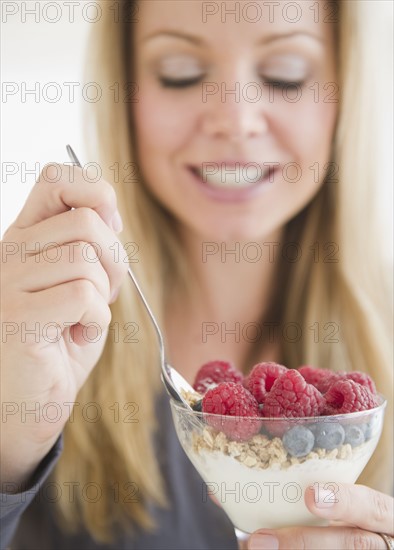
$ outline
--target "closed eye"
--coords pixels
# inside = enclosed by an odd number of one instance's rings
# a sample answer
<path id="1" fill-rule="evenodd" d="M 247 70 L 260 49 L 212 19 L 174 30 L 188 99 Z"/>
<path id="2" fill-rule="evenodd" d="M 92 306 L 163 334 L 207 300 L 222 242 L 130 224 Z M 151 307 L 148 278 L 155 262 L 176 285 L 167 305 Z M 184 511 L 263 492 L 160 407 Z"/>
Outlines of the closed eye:
<path id="1" fill-rule="evenodd" d="M 203 75 L 199 75 L 196 77 L 185 79 L 172 79 L 164 77 L 159 77 L 161 85 L 165 88 L 177 88 L 179 89 L 183 88 L 190 87 L 197 84 L 202 81 Z"/>
<path id="2" fill-rule="evenodd" d="M 290 89 L 292 88 L 297 89 L 301 87 L 305 84 L 305 80 L 295 81 L 288 81 L 273 79 L 269 79 L 263 78 L 264 82 L 265 83 L 270 85 L 274 87 L 274 88 L 285 89 Z"/>

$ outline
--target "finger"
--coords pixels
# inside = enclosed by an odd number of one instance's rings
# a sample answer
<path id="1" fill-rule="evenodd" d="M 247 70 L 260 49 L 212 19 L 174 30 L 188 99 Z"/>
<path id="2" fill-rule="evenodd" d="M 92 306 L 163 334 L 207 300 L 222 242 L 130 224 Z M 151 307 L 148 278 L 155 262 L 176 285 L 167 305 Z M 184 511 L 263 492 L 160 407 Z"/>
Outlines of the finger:
<path id="1" fill-rule="evenodd" d="M 313 550 L 311 549 L 328 550 L 338 549 L 345 550 L 350 549 L 387 550 L 385 542 L 379 534 L 352 528 L 328 527 L 319 528 L 313 527 L 293 527 L 276 530 L 259 530 L 249 537 L 247 549 L 252 550 L 286 550 L 293 549 L 297 550 L 304 549 Z"/>
<path id="2" fill-rule="evenodd" d="M 70 329 L 70 337 L 74 343 L 81 347 L 86 346 L 93 341 L 96 342 L 97 334 L 91 339 L 87 333 L 88 327 L 78 323 L 71 326 Z M 100 333 L 101 338 L 102 333 Z"/>
<path id="3" fill-rule="evenodd" d="M 66 212 L 41 222 L 25 230 L 18 230 L 16 252 L 13 256 L 9 256 L 9 261 L 25 261 L 27 253 L 36 254 L 43 254 L 42 259 L 55 263 L 59 251 L 50 251 L 51 247 L 64 245 L 63 251 L 70 262 L 75 262 L 75 256 L 78 255 L 78 242 L 92 243 L 96 251 L 97 256 L 108 276 L 112 294 L 120 286 L 127 272 L 128 258 L 122 244 L 95 211 L 88 208 L 80 208 Z M 90 256 L 91 250 L 82 248 L 82 253 L 87 263 L 95 263 L 95 258 Z M 33 259 L 39 265 L 40 256 Z"/>
<path id="4" fill-rule="evenodd" d="M 104 299 L 108 303 L 111 297 L 111 292 L 109 278 L 99 259 L 95 248 L 90 243 L 82 242 L 77 242 L 73 248 L 73 254 L 70 260 L 70 247 L 66 245 L 47 250 L 45 254 L 39 254 L 26 258 L 26 262 L 16 264 L 13 271 L 12 276 L 19 290 L 26 292 L 36 292 L 68 282 L 80 279 L 90 280 Z"/>
<path id="5" fill-rule="evenodd" d="M 36 293 L 24 294 L 25 322 L 26 327 L 35 327 L 35 332 L 28 343 L 45 346 L 56 341 L 59 335 L 59 328 L 63 332 L 73 325 L 79 324 L 83 327 L 84 341 L 90 343 L 99 339 L 105 332 L 111 321 L 111 312 L 108 305 L 90 281 L 84 280 L 78 280 L 56 286 Z M 89 334 L 93 328 L 98 333 L 95 339 Z"/>
<path id="6" fill-rule="evenodd" d="M 96 181 L 88 180 L 81 169 L 75 166 L 53 164 L 45 167 L 29 195 L 26 202 L 13 225 L 22 228 L 29 227 L 43 220 L 73 208 L 86 207 L 95 210 L 108 226 L 117 231 L 121 230 L 116 226 L 117 206 L 116 195 L 112 186 L 103 180 Z"/>
<path id="7" fill-rule="evenodd" d="M 307 506 L 312 513 L 320 517 L 330 520 L 338 520 L 370 531 L 387 533 L 393 536 L 394 499 L 390 496 L 379 492 L 362 485 L 344 484 L 318 484 L 307 489 L 305 495 L 305 501 Z"/>

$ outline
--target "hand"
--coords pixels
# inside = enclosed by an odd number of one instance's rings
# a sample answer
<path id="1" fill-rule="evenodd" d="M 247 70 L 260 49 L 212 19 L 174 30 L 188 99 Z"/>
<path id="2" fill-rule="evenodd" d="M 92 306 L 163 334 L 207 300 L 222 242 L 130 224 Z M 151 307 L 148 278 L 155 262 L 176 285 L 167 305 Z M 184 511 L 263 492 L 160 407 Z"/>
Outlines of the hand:
<path id="1" fill-rule="evenodd" d="M 378 532 L 394 536 L 394 498 L 361 485 L 341 484 L 335 494 L 323 489 L 324 485 L 320 486 L 315 492 L 312 487 L 307 489 L 305 495 L 305 501 L 308 508 L 312 513 L 331 522 L 328 527 L 292 527 L 275 530 L 264 529 L 255 532 L 248 540 L 248 546 L 249 550 L 268 549 L 317 549 L 321 550 L 350 549 L 387 550 L 387 545 Z"/>
<path id="2" fill-rule="evenodd" d="M 1 452 L 2 466 L 2 480 L 18 483 L 24 480 L 53 445 L 70 415 L 76 395 L 100 357 L 105 343 L 111 316 L 109 307 L 127 272 L 127 256 L 115 233 L 122 228 L 117 208 L 115 192 L 110 184 L 102 180 L 93 183 L 86 180 L 81 169 L 64 165 L 52 165 L 44 169 L 16 220 L 5 233 L 2 245 L 1 312 L 3 318 L 1 386 L 3 411 Z M 45 406 L 53 402 L 58 407 L 53 421 L 53 410 L 45 417 Z M 97 333 L 93 339 L 86 327 L 93 325 Z M 120 252 L 115 261 L 114 247 Z M 36 413 L 25 413 L 33 409 Z"/>

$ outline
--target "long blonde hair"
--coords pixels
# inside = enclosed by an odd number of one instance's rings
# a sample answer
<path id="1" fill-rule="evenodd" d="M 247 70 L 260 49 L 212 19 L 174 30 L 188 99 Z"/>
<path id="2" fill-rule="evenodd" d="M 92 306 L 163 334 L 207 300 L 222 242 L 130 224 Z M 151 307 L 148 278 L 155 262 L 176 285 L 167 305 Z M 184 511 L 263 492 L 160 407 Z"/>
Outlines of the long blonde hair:
<path id="1" fill-rule="evenodd" d="M 313 254 L 303 254 L 300 260 L 283 270 L 282 292 L 276 303 L 276 313 L 281 322 L 296 322 L 304 329 L 304 337 L 295 343 L 283 341 L 281 347 L 284 363 L 291 368 L 307 363 L 336 370 L 359 370 L 372 374 L 379 390 L 389 399 L 384 432 L 377 451 L 359 481 L 386 492 L 392 491 L 391 419 L 392 381 L 390 289 L 377 244 L 380 240 L 370 201 L 375 193 L 375 156 L 379 151 L 379 133 L 371 126 L 377 116 L 376 109 L 383 107 L 369 91 L 379 53 L 376 49 L 376 29 L 372 26 L 378 7 L 375 2 L 372 15 L 363 0 L 340 2 L 339 43 L 339 61 L 340 113 L 331 157 L 338 168 L 337 181 L 327 181 L 309 205 L 287 225 L 287 238 L 306 250 L 313 244 L 333 243 L 339 253 L 339 262 L 317 261 Z M 95 503 L 79 492 L 76 503 L 64 497 L 58 503 L 59 518 L 72 531 L 83 525 L 98 541 L 109 541 L 116 525 L 154 529 L 147 504 L 166 505 L 165 484 L 158 467 L 152 442 L 156 424 L 155 399 L 160 388 L 157 347 L 154 333 L 131 284 L 127 281 L 112 309 L 113 319 L 103 354 L 92 374 L 77 396 L 78 407 L 65 429 L 65 449 L 52 477 L 62 486 L 71 480 L 82 488 L 92 483 L 102 492 Z M 173 284 L 186 286 L 188 268 L 176 237 L 174 220 L 149 193 L 141 177 L 132 177 L 134 148 L 130 104 L 124 100 L 131 73 L 130 34 L 134 25 L 116 18 L 105 0 L 101 0 L 102 18 L 94 27 L 88 62 L 93 79 L 101 85 L 104 94 L 96 109 L 88 141 L 103 169 L 103 177 L 114 184 L 125 228 L 122 237 L 124 243 L 138 243 L 137 262 L 133 266 L 159 319 L 163 322 L 163 307 L 170 274 Z M 336 343 L 328 343 L 321 333 L 317 341 L 313 330 L 305 337 L 311 324 L 324 329 L 328 322 L 339 328 Z M 99 406 L 103 416 L 96 422 L 86 421 L 86 405 L 92 402 Z M 114 102 L 114 82 L 120 92 L 119 100 Z M 119 4 L 122 9 L 133 2 L 127 0 Z M 128 336 L 137 329 L 132 343 Z"/>

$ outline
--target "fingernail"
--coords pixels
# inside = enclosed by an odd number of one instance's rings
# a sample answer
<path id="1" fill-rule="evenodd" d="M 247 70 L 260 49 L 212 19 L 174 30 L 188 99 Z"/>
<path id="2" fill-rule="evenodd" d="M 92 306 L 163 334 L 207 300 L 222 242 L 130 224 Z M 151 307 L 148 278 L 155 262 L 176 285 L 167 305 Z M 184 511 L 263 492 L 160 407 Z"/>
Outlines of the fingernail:
<path id="1" fill-rule="evenodd" d="M 332 491 L 322 488 L 318 487 L 314 489 L 315 497 L 314 501 L 316 506 L 320 509 L 329 508 L 333 507 L 336 502 L 335 495 Z"/>
<path id="2" fill-rule="evenodd" d="M 255 534 L 249 539 L 248 544 L 248 550 L 279 550 L 279 543 L 277 538 L 272 535 L 268 534 Z"/>
<path id="3" fill-rule="evenodd" d="M 121 217 L 119 211 L 117 210 L 114 215 L 112 219 L 112 226 L 113 230 L 117 233 L 121 232 L 123 229 L 123 225 Z"/>

